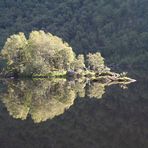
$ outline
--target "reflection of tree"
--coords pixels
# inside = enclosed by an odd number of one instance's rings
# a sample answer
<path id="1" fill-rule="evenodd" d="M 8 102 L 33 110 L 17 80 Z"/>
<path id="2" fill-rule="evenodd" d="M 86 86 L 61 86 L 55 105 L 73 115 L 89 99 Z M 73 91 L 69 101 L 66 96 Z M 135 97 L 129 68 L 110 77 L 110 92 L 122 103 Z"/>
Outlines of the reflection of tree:
<path id="1" fill-rule="evenodd" d="M 25 81 L 20 81 L 19 83 L 15 83 L 9 82 L 9 83 L 8 87 L 7 92 L 3 97 L 3 101 L 6 106 L 8 111 L 9 111 L 10 115 L 11 115 L 15 118 L 27 119 L 26 118 L 29 111 L 29 107 L 31 96 L 31 91 L 29 91 L 27 85 L 23 82 Z"/>
<path id="2" fill-rule="evenodd" d="M 29 113 L 34 121 L 34 122 L 38 122 L 45 121 L 45 120 L 53 118 L 53 117 L 61 114 L 72 105 L 74 100 L 76 97 L 75 92 L 74 90 L 69 88 L 69 86 L 67 82 L 63 80 L 62 80 L 58 82 L 48 81 L 21 81 L 15 82 L 11 81 L 7 82 L 8 87 L 7 92 L 3 95 L 3 99 L 2 100 L 10 114 L 11 115 L 15 118 L 26 119 Z"/>
<path id="3" fill-rule="evenodd" d="M 73 105 L 67 112 L 63 114 L 56 118 L 49 120 L 45 123 L 37 126 L 32 124 L 30 120 L 26 122 L 20 122 L 9 119 L 5 110 L 1 110 L 1 115 L 0 113 L 1 121 L 1 133 L 0 131 L 1 148 L 8 147 L 12 148 L 12 144 L 14 144 L 13 147 L 30 148 L 34 147 L 37 148 L 53 147 L 58 148 L 64 148 L 68 147 L 75 148 L 110 148 L 147 148 L 148 142 L 147 138 L 148 132 L 148 122 L 147 118 L 148 112 L 148 90 L 147 92 L 148 85 L 148 81 L 138 82 L 137 83 L 130 85 L 128 90 L 123 90 L 119 87 L 117 85 L 113 85 L 107 88 L 106 94 L 104 95 L 103 100 L 90 99 L 86 96 L 85 100 L 78 98 Z"/>
<path id="4" fill-rule="evenodd" d="M 98 99 L 102 98 L 102 96 L 105 92 L 105 85 L 101 83 L 95 83 L 97 82 L 93 83 L 88 87 L 87 94 L 87 96 L 91 97 L 89 98 L 95 97 L 93 98 L 98 98 Z"/>
<path id="5" fill-rule="evenodd" d="M 93 83 L 88 87 L 87 91 L 85 91 L 86 87 L 86 83 L 84 80 L 78 81 L 67 81 L 63 79 L 57 81 L 53 80 L 50 81 L 44 80 L 28 81 L 30 80 L 20 81 L 8 81 L 6 82 L 7 86 L 7 91 L 6 93 L 2 95 L 2 100 L 6 107 L 12 117 L 17 119 L 18 118 L 23 120 L 27 118 L 27 117 L 29 113 L 34 121 L 34 122 L 38 123 L 42 121 L 46 121 L 47 119 L 51 119 L 58 115 L 63 114 L 65 110 L 69 108 L 73 103 L 78 94 L 79 97 L 85 97 L 85 92 L 88 97 L 94 97 L 101 98 L 104 92 L 104 84 L 97 83 Z"/>
<path id="6" fill-rule="evenodd" d="M 74 86 L 75 90 L 77 93 L 79 97 L 85 97 L 85 95 L 86 91 L 85 93 L 86 82 L 84 82 L 84 80 L 79 81 L 81 80 L 77 81 L 76 81 Z"/>
<path id="7" fill-rule="evenodd" d="M 48 119 L 52 119 L 52 118 L 61 114 L 64 113 L 65 109 L 67 109 L 72 105 L 74 100 L 76 97 L 74 90 L 72 90 L 69 88 L 68 87 L 69 85 L 64 81 L 60 81 L 55 83 L 50 82 L 50 85 L 48 85 L 47 89 L 44 92 L 37 95 L 36 94 L 37 89 L 36 91 L 35 89 L 34 96 L 32 99 L 32 103 L 31 106 L 30 113 L 34 122 L 39 122 L 44 121 Z M 49 81 L 47 81 L 48 83 L 49 83 Z M 46 83 L 45 81 L 44 83 Z M 44 89 L 43 87 L 42 89 Z M 41 88 L 40 89 L 41 91 Z"/>

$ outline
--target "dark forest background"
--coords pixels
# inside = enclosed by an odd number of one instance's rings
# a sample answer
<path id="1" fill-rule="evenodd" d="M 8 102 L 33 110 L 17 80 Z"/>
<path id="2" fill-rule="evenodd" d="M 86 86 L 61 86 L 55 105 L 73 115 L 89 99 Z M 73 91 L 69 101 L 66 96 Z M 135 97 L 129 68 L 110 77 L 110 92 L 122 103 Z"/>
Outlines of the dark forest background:
<path id="1" fill-rule="evenodd" d="M 91 52 L 100 51 L 105 58 L 107 63 L 113 65 L 117 65 L 125 67 L 129 69 L 137 69 L 148 70 L 148 0 L 81 0 L 17 0 L 0 0 L 0 48 L 2 48 L 7 38 L 11 35 L 15 33 L 24 32 L 26 35 L 33 30 L 39 30 L 41 29 L 47 32 L 49 32 L 62 38 L 70 44 L 73 48 L 76 53 L 85 53 Z"/>

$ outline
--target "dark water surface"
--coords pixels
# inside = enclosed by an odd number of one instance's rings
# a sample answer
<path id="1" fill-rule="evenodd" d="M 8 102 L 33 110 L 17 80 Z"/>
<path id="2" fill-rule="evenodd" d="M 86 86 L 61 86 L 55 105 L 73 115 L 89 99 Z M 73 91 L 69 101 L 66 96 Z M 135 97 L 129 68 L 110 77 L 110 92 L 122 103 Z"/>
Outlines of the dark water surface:
<path id="1" fill-rule="evenodd" d="M 20 80 L 16 81 L 10 80 L 8 81 L 1 82 L 0 120 L 0 148 L 148 148 L 148 81 L 144 80 L 140 80 L 135 83 L 129 84 L 128 87 L 116 85 L 106 86 L 102 84 L 93 83 L 87 84 L 84 82 L 68 82 L 64 80 L 59 80 L 49 81 L 45 80 L 36 81 Z"/>

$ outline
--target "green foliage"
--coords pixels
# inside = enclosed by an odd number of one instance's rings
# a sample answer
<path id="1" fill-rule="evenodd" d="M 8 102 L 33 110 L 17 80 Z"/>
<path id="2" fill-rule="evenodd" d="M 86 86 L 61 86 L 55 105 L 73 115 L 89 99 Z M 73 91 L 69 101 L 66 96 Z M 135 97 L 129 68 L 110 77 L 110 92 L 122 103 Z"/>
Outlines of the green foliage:
<path id="1" fill-rule="evenodd" d="M 52 33 L 57 35 L 62 38 L 69 43 L 77 54 L 92 52 L 97 51 L 98 48 L 106 59 L 107 57 L 107 61 L 117 63 L 121 60 L 126 60 L 127 56 L 131 57 L 127 64 L 129 64 L 137 57 L 144 54 L 147 50 L 148 46 L 148 32 L 147 28 L 148 20 L 147 0 L 113 0 L 109 1 L 103 0 L 92 0 L 94 1 L 86 0 L 72 0 L 68 1 L 54 0 L 47 1 L 35 0 L 27 0 L 23 1 L 9 0 L 6 1 L 2 0 L 0 3 L 1 8 L 0 23 L 0 46 L 2 47 L 7 37 L 11 34 L 17 33 L 21 31 L 28 35 L 29 32 L 33 30 L 45 30 Z M 147 67 L 146 62 L 142 62 L 142 66 Z M 135 62 L 135 64 L 139 62 L 138 58 Z"/>
<path id="2" fill-rule="evenodd" d="M 76 71 L 80 70 L 79 69 L 83 70 L 85 67 L 85 62 L 84 55 L 81 54 L 77 56 L 77 57 L 71 65 L 71 68 L 75 70 Z"/>
<path id="3" fill-rule="evenodd" d="M 23 33 L 19 33 L 18 35 L 13 35 L 9 38 L 7 40 L 3 49 L 2 50 L 2 57 L 6 59 L 7 59 L 7 70 L 11 69 L 9 70 L 15 71 L 20 74 L 26 75 L 39 74 L 46 74 L 53 70 L 57 70 L 55 69 L 62 70 L 67 70 L 69 69 L 71 64 L 74 61 L 75 57 L 74 53 L 72 49 L 67 43 L 62 41 L 60 38 L 49 33 L 45 33 L 44 31 L 33 31 L 34 32 L 31 32 L 28 41 L 25 37 Z"/>
<path id="4" fill-rule="evenodd" d="M 46 33 L 43 31 L 32 31 L 29 36 L 28 40 L 26 39 L 24 34 L 22 33 L 18 33 L 20 34 L 10 36 L 7 40 L 1 53 L 2 58 L 7 60 L 7 65 L 4 72 L 8 73 L 12 72 L 22 76 L 61 76 L 62 74 L 66 75 L 66 71 L 73 70 L 82 75 L 86 72 L 83 72 L 86 70 L 85 63 L 87 63 L 87 65 L 91 70 L 100 71 L 98 70 L 102 71 L 105 68 L 104 63 L 104 59 L 99 52 L 93 54 L 89 53 L 86 57 L 87 57 L 85 62 L 85 60 L 84 55 L 81 54 L 76 57 L 75 54 L 72 49 L 68 44 L 68 43 L 62 41 L 62 39 L 56 36 L 54 36 L 50 33 Z"/>
<path id="5" fill-rule="evenodd" d="M 90 69 L 94 70 L 98 70 L 96 71 L 104 69 L 104 59 L 98 51 L 97 53 L 91 54 L 93 53 L 89 53 L 87 56 L 86 62 L 87 62 L 88 67 L 90 67 Z"/>
<path id="6" fill-rule="evenodd" d="M 2 52 L 1 54 L 3 58 L 7 59 L 7 63 L 8 67 L 7 68 L 11 67 L 11 69 L 17 69 L 21 72 L 25 71 L 24 70 L 24 66 L 26 59 L 28 56 L 28 54 L 27 56 L 25 51 L 24 53 L 24 49 L 27 44 L 27 41 L 23 33 L 19 33 L 18 35 L 14 35 L 7 39 L 7 40 L 4 47 L 3 46 Z"/>

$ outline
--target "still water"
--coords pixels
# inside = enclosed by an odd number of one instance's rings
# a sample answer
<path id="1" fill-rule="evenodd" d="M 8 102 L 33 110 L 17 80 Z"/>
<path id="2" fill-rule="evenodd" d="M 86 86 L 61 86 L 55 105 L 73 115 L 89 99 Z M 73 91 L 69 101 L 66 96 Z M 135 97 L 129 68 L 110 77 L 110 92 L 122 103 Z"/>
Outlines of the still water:
<path id="1" fill-rule="evenodd" d="M 90 82 L 85 80 L 73 81 L 68 81 L 64 79 L 56 79 L 52 80 L 9 80 L 1 81 L 0 85 L 1 89 L 0 104 L 0 148 L 148 148 L 148 80 L 140 80 L 134 83 L 132 83 L 126 86 L 122 85 L 108 85 L 95 82 Z"/>

